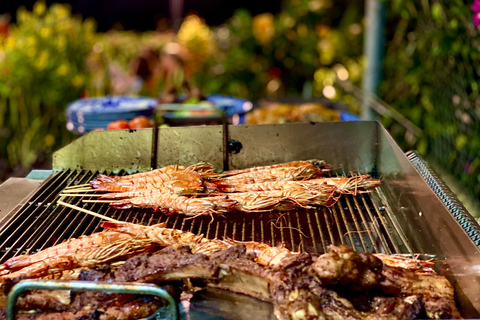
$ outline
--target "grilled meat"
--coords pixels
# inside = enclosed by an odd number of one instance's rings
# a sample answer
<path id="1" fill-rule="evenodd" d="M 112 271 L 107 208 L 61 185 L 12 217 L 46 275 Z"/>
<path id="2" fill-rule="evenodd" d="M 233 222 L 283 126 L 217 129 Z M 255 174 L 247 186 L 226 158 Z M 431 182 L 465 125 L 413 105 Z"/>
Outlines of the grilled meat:
<path id="1" fill-rule="evenodd" d="M 72 304 L 69 306 L 69 310 L 81 310 L 84 308 L 91 308 L 95 310 L 105 306 L 119 306 L 134 299 L 135 295 L 123 294 L 118 294 L 99 292 L 73 292 Z M 110 266 L 101 266 L 99 267 L 82 270 L 77 280 L 88 281 L 95 281 L 93 282 L 102 281 L 113 281 L 115 280 L 113 272 Z"/>
<path id="2" fill-rule="evenodd" d="M 368 315 L 365 319 L 396 319 L 403 320 L 414 319 L 421 314 L 424 306 L 424 302 L 422 300 L 419 296 L 409 296 L 404 298 L 392 297 L 375 297 L 369 306 L 373 315 Z"/>
<path id="3" fill-rule="evenodd" d="M 258 298 L 262 300 L 272 302 L 275 316 L 281 320 L 320 319 L 412 319 L 420 315 L 437 318 L 448 317 L 456 318 L 460 316 L 453 300 L 453 293 L 445 284 L 446 279 L 435 275 L 420 275 L 408 270 L 398 270 L 394 267 L 383 266 L 380 260 L 369 254 L 357 253 L 345 246 L 335 247 L 331 246 L 326 254 L 317 256 L 306 253 L 285 255 L 275 266 L 263 266 L 254 261 L 255 255 L 247 252 L 246 246 L 234 245 L 226 249 L 214 252 L 209 256 L 199 253 L 193 253 L 189 247 L 179 247 L 171 246 L 156 252 L 130 258 L 121 267 L 114 271 L 107 267 L 84 270 L 79 275 L 80 280 L 162 283 L 174 281 L 194 282 L 200 285 L 224 289 Z M 130 319 L 133 315 L 138 316 L 136 304 L 140 300 L 131 295 L 96 293 L 80 293 L 75 295 L 73 301 L 66 312 L 51 315 L 60 319 L 72 319 L 89 308 L 90 313 L 82 314 L 83 319 Z M 149 303 L 142 310 L 151 310 L 157 305 Z M 380 292 L 388 296 L 379 296 Z M 92 311 L 98 312 L 94 317 Z"/>
<path id="4" fill-rule="evenodd" d="M 335 285 L 348 286 L 351 290 L 358 291 L 364 291 L 369 290 L 377 286 L 381 280 L 382 276 L 382 261 L 369 253 L 357 253 L 347 246 L 343 245 L 337 247 L 333 246 L 329 246 L 327 253 L 318 257 L 312 267 L 322 284 L 328 286 Z"/>
<path id="5" fill-rule="evenodd" d="M 117 281 L 134 282 L 144 282 L 155 283 L 190 278 L 211 278 L 214 276 L 216 269 L 215 265 L 204 254 L 192 254 L 189 247 L 176 248 L 170 247 L 161 250 L 156 254 L 138 256 L 127 260 L 125 264 L 120 269 L 115 272 L 115 277 Z"/>
<path id="6" fill-rule="evenodd" d="M 19 297 L 16 302 L 16 308 L 22 310 L 28 310 L 59 311 L 67 311 L 72 300 L 70 292 L 66 290 L 32 290 Z"/>
<path id="7" fill-rule="evenodd" d="M 46 313 L 40 313 L 20 314 L 16 316 L 16 320 L 133 320 L 150 316 L 164 305 L 163 301 L 146 297 L 142 297 L 119 306 L 114 306 L 95 309 L 97 310 L 82 310 L 74 312 L 70 311 L 66 312 Z M 2 319 L 1 314 L 0 319 Z"/>
<path id="8" fill-rule="evenodd" d="M 380 284 L 384 294 L 398 296 L 418 295 L 425 298 L 436 297 L 441 297 L 452 300 L 454 299 L 454 291 L 453 287 L 445 277 L 439 275 L 429 274 L 427 275 L 417 274 L 409 270 L 397 267 L 383 266 L 383 270 L 382 272 L 384 279 Z"/>
<path id="9" fill-rule="evenodd" d="M 125 304 L 121 306 L 117 306 L 106 308 L 104 312 L 100 315 L 99 320 L 133 320 L 138 319 L 145 318 L 151 315 L 166 304 L 161 300 L 155 299 L 151 297 L 143 297 L 133 301 Z"/>
<path id="10" fill-rule="evenodd" d="M 428 298 L 424 298 L 425 308 L 426 314 L 428 318 L 437 319 L 460 319 L 461 317 L 460 313 L 457 308 L 453 299 L 442 297 L 432 297 Z"/>

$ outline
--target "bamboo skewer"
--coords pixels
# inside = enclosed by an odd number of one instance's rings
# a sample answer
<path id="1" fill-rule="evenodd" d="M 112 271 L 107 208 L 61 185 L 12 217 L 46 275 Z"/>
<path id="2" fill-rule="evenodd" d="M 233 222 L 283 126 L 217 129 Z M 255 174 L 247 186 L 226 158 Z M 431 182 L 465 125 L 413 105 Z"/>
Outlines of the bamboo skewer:
<path id="1" fill-rule="evenodd" d="M 100 197 L 104 195 L 105 194 L 84 194 L 66 193 L 60 193 L 59 196 L 72 197 L 76 197 L 74 196 L 81 197 Z"/>
<path id="2" fill-rule="evenodd" d="M 102 219 L 109 221 L 115 222 L 119 222 L 121 221 L 105 216 L 100 214 L 77 206 L 66 203 L 60 200 L 58 200 L 57 203 L 64 206 L 83 212 Z"/>
<path id="3" fill-rule="evenodd" d="M 82 200 L 82 202 L 91 203 L 109 203 L 114 202 L 119 200 L 113 199 L 111 200 Z"/>
<path id="4" fill-rule="evenodd" d="M 72 189 L 86 187 L 90 185 L 89 183 L 85 183 L 87 184 L 83 184 L 73 185 L 65 187 L 65 189 Z"/>
<path id="5" fill-rule="evenodd" d="M 66 193 L 84 192 L 96 192 L 96 190 L 91 188 L 80 188 L 76 189 L 64 189 L 63 192 Z"/>

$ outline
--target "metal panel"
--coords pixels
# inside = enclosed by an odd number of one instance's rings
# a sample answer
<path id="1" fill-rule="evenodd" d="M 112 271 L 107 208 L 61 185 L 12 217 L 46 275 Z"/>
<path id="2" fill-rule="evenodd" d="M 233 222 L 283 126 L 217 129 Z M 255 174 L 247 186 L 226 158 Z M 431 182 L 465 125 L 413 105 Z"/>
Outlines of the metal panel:
<path id="1" fill-rule="evenodd" d="M 372 170 L 376 156 L 374 147 L 377 140 L 377 122 L 361 122 L 357 121 L 340 123 L 331 122 L 319 123 L 292 123 L 277 125 L 242 125 L 229 127 L 229 139 L 239 141 L 242 147 L 238 153 L 230 153 L 229 158 L 230 168 L 243 168 L 297 160 L 320 159 L 325 160 L 335 168 L 342 168 L 346 171 L 355 170 L 362 170 L 368 172 Z"/>
<path id="2" fill-rule="evenodd" d="M 97 132 L 93 132 L 81 137 L 53 154 L 53 171 L 60 171 L 68 169 L 77 170 L 92 170 L 117 172 L 123 170 L 130 172 L 151 170 L 152 134 L 152 129 L 141 129 L 137 130 L 121 130 Z M 172 164 L 190 164 L 202 161 L 207 161 L 219 168 L 223 168 L 223 140 L 221 126 L 207 126 L 205 127 L 182 127 L 162 128 L 159 132 L 159 137 L 157 159 L 157 166 Z"/>
<path id="3" fill-rule="evenodd" d="M 136 130 L 95 131 L 79 138 L 70 144 L 54 153 L 53 158 L 53 171 L 60 171 L 69 169 L 109 171 L 117 171 L 121 170 L 134 171 L 144 171 L 150 169 L 152 129 L 140 129 Z"/>
<path id="4" fill-rule="evenodd" d="M 160 167 L 173 164 L 186 165 L 190 165 L 202 161 L 206 161 L 211 163 L 217 168 L 223 168 L 223 139 L 221 126 L 205 126 L 201 127 L 181 127 L 161 128 L 159 131 L 160 138 L 158 140 L 157 167 Z"/>

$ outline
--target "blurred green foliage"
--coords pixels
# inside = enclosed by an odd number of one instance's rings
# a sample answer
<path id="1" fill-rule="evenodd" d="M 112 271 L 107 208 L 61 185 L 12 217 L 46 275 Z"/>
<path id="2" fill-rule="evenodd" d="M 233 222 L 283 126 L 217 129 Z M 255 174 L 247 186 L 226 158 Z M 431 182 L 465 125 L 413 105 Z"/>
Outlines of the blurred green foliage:
<path id="1" fill-rule="evenodd" d="M 42 156 L 50 157 L 52 151 L 71 141 L 73 137 L 65 128 L 64 110 L 67 104 L 84 94 L 101 95 L 112 93 L 112 66 L 120 65 L 120 76 L 131 76 L 130 64 L 138 58 L 143 47 L 159 52 L 169 45 L 171 49 L 178 49 L 178 55 L 183 60 L 182 71 L 187 79 L 204 94 L 221 93 L 252 99 L 289 96 L 324 97 L 346 103 L 352 112 L 358 112 L 359 102 L 338 86 L 339 80 L 347 80 L 357 87 L 361 84 L 363 61 L 363 1 L 301 0 L 284 0 L 281 12 L 275 15 L 268 13 L 252 16 L 247 10 L 239 10 L 221 26 L 211 29 L 200 19 L 192 17 L 186 19 L 177 36 L 173 33 L 113 31 L 102 34 L 95 34 L 95 22 L 72 16 L 68 6 L 55 4 L 48 9 L 43 2 L 36 2 L 32 13 L 22 9 L 18 11 L 17 25 L 12 27 L 8 37 L 0 40 L 0 181 L 5 170 L 17 167 L 28 169 Z M 405 136 L 405 129 L 391 119 L 381 119 L 404 150 L 417 149 L 429 159 L 455 175 L 463 186 L 474 196 L 480 196 L 480 102 L 479 98 L 480 46 L 478 32 L 471 20 L 470 4 L 461 1 L 391 0 L 387 6 L 387 43 L 385 55 L 383 81 L 379 91 L 380 97 L 425 131 L 424 136 L 416 140 Z M 159 87 L 154 86 L 150 94 L 159 96 Z"/>
<path id="2" fill-rule="evenodd" d="M 254 99 L 265 97 L 298 96 L 302 94 L 317 96 L 323 96 L 324 87 L 333 85 L 338 72 L 347 71 L 347 76 L 355 85 L 360 83 L 363 34 L 362 18 L 363 1 L 338 1 L 334 3 L 328 0 L 288 0 L 283 2 L 281 13 L 274 15 L 267 13 L 253 17 L 247 10 L 239 10 L 223 25 L 213 30 L 219 50 L 206 64 L 202 72 L 195 74 L 194 83 L 207 93 L 218 92 Z M 339 99 L 341 95 L 338 90 L 330 98 Z"/>
<path id="3" fill-rule="evenodd" d="M 438 0 L 434 2 L 428 1 L 393 0 L 387 8 L 387 38 L 388 42 L 384 64 L 384 79 L 380 89 L 380 96 L 424 130 L 424 136 L 417 141 L 406 141 L 395 123 L 385 120 L 385 124 L 404 149 L 417 149 L 426 157 L 444 170 L 453 174 L 470 195 L 480 198 L 480 101 L 479 97 L 480 63 L 480 36 L 472 21 L 471 2 Z"/>
<path id="4" fill-rule="evenodd" d="M 67 103 L 79 97 L 84 87 L 86 79 L 85 61 L 91 47 L 95 33 L 95 23 L 91 20 L 82 21 L 80 17 L 73 17 L 67 5 L 55 4 L 47 8 L 44 2 L 37 2 L 31 13 L 24 8 L 19 9 L 17 13 L 17 25 L 11 28 L 8 37 L 0 40 L 0 178 L 5 174 L 6 170 L 29 169 L 38 159 L 50 154 L 55 149 L 71 140 L 71 135 L 65 128 L 64 110 Z"/>

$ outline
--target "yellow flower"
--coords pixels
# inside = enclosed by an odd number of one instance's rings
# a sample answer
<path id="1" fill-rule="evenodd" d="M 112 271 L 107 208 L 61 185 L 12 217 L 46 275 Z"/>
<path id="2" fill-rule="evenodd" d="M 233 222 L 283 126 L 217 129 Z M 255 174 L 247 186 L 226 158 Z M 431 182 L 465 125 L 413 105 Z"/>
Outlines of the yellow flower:
<path id="1" fill-rule="evenodd" d="M 70 15 L 70 11 L 69 6 L 62 4 L 58 4 L 58 3 L 52 5 L 51 9 L 54 15 L 57 19 L 62 20 L 66 18 Z"/>
<path id="2" fill-rule="evenodd" d="M 52 34 L 52 29 L 47 27 L 43 27 L 40 32 L 40 34 L 43 38 L 47 38 L 51 36 Z"/>
<path id="3" fill-rule="evenodd" d="M 55 141 L 55 136 L 51 134 L 47 134 L 45 137 L 45 146 L 50 147 L 54 145 Z"/>
<path id="4" fill-rule="evenodd" d="M 72 78 L 72 85 L 76 88 L 80 88 L 84 83 L 84 77 L 80 75 L 76 75 L 76 76 Z"/>
<path id="5" fill-rule="evenodd" d="M 64 63 L 60 65 L 57 70 L 57 74 L 60 76 L 64 76 L 68 74 L 69 70 L 69 66 L 65 63 Z"/>
<path id="6" fill-rule="evenodd" d="M 45 69 L 47 65 L 49 57 L 49 54 L 45 51 L 43 51 L 40 55 L 36 62 L 36 65 L 37 69 L 41 71 Z"/>
<path id="7" fill-rule="evenodd" d="M 67 41 L 66 37 L 62 35 L 57 38 L 56 45 L 58 50 L 60 50 L 60 51 L 65 49 Z"/>
<path id="8" fill-rule="evenodd" d="M 15 46 L 16 42 L 14 37 L 12 36 L 8 36 L 5 41 L 5 47 L 8 49 L 13 49 Z"/>
<path id="9" fill-rule="evenodd" d="M 46 10 L 46 5 L 44 1 L 37 1 L 33 6 L 33 12 L 38 16 L 40 16 L 44 14 Z"/>
<path id="10" fill-rule="evenodd" d="M 269 13 L 264 13 L 258 15 L 254 17 L 252 22 L 253 26 L 253 34 L 258 43 L 265 45 L 269 43 L 273 37 L 275 33 L 274 18 L 273 14 Z"/>
<path id="11" fill-rule="evenodd" d="M 30 16 L 29 12 L 27 11 L 25 7 L 21 6 L 17 11 L 17 21 L 21 23 L 27 22 L 29 20 Z"/>
<path id="12" fill-rule="evenodd" d="M 215 44 L 212 32 L 202 19 L 195 15 L 191 15 L 186 17 L 177 35 L 178 43 L 188 49 L 192 56 L 192 60 L 194 60 L 196 64 L 199 64 L 206 60 L 215 50 Z"/>
<path id="13" fill-rule="evenodd" d="M 91 19 L 92 18 L 87 18 L 83 23 L 83 27 L 85 28 L 86 32 L 95 32 L 96 27 L 96 23 L 95 20 Z"/>
<path id="14" fill-rule="evenodd" d="M 34 47 L 36 45 L 36 41 L 35 37 L 31 36 L 28 36 L 26 40 L 26 43 L 28 47 Z"/>
<path id="15" fill-rule="evenodd" d="M 31 58 L 34 58 L 37 54 L 37 49 L 36 51 L 35 47 L 30 47 L 27 51 L 27 56 Z"/>

